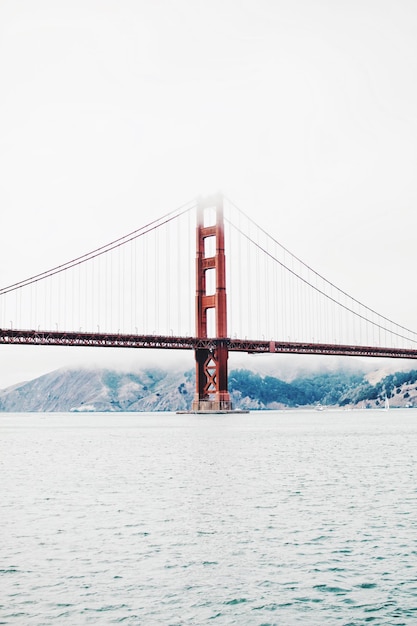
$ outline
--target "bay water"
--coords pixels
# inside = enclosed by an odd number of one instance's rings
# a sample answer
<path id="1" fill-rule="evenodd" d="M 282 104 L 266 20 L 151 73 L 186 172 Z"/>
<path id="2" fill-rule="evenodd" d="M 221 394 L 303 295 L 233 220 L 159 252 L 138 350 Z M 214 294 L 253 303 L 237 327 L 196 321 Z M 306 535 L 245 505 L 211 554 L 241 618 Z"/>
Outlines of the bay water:
<path id="1" fill-rule="evenodd" d="M 104 624 L 145 625 L 345 625 L 417 625 L 417 409 L 386 411 L 304 411 L 254 412 L 248 415 L 104 414 L 0 414 L 0 624 L 30 626 Z"/>

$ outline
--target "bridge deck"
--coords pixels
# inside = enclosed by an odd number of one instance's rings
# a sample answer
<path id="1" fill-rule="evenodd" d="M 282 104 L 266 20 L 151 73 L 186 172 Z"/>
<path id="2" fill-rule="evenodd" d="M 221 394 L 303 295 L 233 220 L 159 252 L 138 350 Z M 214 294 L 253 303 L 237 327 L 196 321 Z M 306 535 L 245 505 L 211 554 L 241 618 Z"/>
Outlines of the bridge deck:
<path id="1" fill-rule="evenodd" d="M 355 356 L 370 357 L 417 359 L 417 349 L 381 347 L 354 345 L 312 343 L 238 339 L 224 338 L 225 339 L 167 336 L 99 333 L 5 329 L 0 329 L 0 344 L 23 345 L 50 345 L 88 347 L 165 349 L 187 350 L 200 349 L 207 349 L 212 350 L 221 345 L 226 346 L 229 352 L 246 352 L 250 354 L 278 353 Z"/>

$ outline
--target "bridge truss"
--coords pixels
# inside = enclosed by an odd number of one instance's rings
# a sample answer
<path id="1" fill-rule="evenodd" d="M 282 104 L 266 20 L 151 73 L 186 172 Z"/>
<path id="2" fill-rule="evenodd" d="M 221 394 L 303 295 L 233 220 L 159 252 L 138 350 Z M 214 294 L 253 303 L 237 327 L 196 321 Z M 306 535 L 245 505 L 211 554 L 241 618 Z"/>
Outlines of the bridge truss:
<path id="1" fill-rule="evenodd" d="M 127 348 L 183 350 L 206 350 L 213 351 L 223 346 L 230 352 L 241 352 L 251 354 L 296 354 L 346 356 L 409 359 L 417 359 L 417 349 L 354 345 L 332 344 L 255 340 L 223 338 L 208 338 L 149 335 L 48 331 L 0 329 L 0 344 L 13 345 L 24 345 L 82 347 Z"/>

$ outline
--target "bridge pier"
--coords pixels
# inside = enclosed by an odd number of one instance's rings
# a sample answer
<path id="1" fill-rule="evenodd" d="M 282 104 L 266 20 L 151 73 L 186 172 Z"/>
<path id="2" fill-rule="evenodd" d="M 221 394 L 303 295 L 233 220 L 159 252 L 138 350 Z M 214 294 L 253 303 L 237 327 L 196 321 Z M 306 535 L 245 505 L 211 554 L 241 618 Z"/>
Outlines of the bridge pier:
<path id="1" fill-rule="evenodd" d="M 195 349 L 196 371 L 196 390 L 192 407 L 192 412 L 228 412 L 233 411 L 233 407 L 228 390 L 228 352 L 227 347 L 220 342 L 219 346 L 215 350 L 201 349 Z"/>

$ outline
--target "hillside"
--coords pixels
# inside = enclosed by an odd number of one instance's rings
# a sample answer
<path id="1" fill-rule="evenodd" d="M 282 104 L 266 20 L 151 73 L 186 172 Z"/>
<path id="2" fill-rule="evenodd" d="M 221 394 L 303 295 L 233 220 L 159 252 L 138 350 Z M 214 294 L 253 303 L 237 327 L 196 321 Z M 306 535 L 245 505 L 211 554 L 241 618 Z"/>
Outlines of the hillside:
<path id="1" fill-rule="evenodd" d="M 190 408 L 194 393 L 194 372 L 173 372 L 155 368 L 132 373 L 106 369 L 62 369 L 0 391 L 0 412 L 6 412 L 135 411 L 165 411 L 186 410 Z M 391 407 L 417 406 L 417 370 L 380 376 L 376 373 L 368 374 L 342 370 L 301 376 L 288 382 L 273 376 L 263 375 L 244 369 L 230 371 L 229 387 L 233 403 L 237 408 L 254 410 L 311 407 L 316 405 L 349 407 L 376 408 L 384 405 L 385 397 L 389 398 Z"/>
<path id="2" fill-rule="evenodd" d="M 55 371 L 28 382 L 0 391 L 0 411 L 24 411 L 33 412 L 64 411 L 167 411 L 174 409 L 186 409 L 188 405 L 188 387 L 191 393 L 192 386 L 185 375 L 172 374 L 158 369 L 145 370 L 137 373 L 123 373 L 107 369 L 95 370 L 64 370 Z"/>

